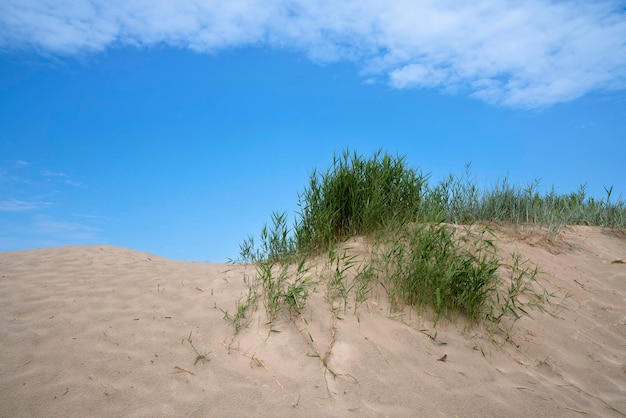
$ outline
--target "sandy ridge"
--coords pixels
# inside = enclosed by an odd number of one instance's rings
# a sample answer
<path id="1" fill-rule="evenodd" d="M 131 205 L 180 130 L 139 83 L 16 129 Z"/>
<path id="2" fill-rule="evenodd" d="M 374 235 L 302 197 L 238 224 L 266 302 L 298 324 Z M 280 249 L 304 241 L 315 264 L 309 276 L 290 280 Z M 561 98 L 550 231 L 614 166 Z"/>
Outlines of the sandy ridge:
<path id="1" fill-rule="evenodd" d="M 233 330 L 223 318 L 222 309 L 234 309 L 235 299 L 245 292 L 243 274 L 254 275 L 253 266 L 179 262 L 136 251 L 108 246 L 67 247 L 0 253 L 0 416 L 274 416 L 572 416 L 626 416 L 626 264 L 626 240 L 623 234 L 592 227 L 568 227 L 551 241 L 536 231 L 498 231 L 498 245 L 503 255 L 516 251 L 542 268 L 541 285 L 554 296 L 552 304 L 519 321 L 514 335 L 520 349 L 508 344 L 502 349 L 492 346 L 479 330 L 468 331 L 449 324 L 437 328 L 437 340 L 448 343 L 441 346 L 428 337 L 432 324 L 413 313 L 391 318 L 383 297 L 373 298 L 355 314 L 347 313 L 334 323 L 322 293 L 312 295 L 300 321 L 281 317 L 270 334 L 261 314 L 262 304 L 248 327 L 233 338 Z M 186 339 L 190 334 L 195 348 L 208 356 L 210 362 L 193 364 L 196 355 Z M 331 347 L 328 364 L 337 375 L 334 379 L 316 354 Z"/>

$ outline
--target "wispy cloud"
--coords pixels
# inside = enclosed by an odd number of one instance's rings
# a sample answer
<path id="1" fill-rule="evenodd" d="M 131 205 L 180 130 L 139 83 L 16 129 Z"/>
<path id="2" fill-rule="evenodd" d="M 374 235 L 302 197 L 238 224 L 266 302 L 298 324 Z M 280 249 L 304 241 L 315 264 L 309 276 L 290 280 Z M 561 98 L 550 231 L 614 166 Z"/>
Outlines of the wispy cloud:
<path id="1" fill-rule="evenodd" d="M 16 161 L 0 161 L 0 251 L 47 246 L 75 244 L 86 244 L 99 242 L 102 230 L 94 225 L 106 223 L 108 219 L 100 216 L 82 212 L 81 208 L 68 203 L 72 201 L 64 196 L 69 186 L 82 187 L 80 183 L 73 181 L 69 175 L 62 171 L 39 169 L 36 164 Z"/>
<path id="2" fill-rule="evenodd" d="M 466 94 L 493 104 L 525 108 L 535 108 L 572 100 L 593 91 L 607 91 L 626 88 L 626 14 L 622 2 L 615 0 L 582 1 L 578 0 L 477 1 L 473 0 L 352 0 L 340 1 L 318 0 L 233 0 L 221 2 L 206 0 L 169 1 L 117 0 L 5 0 L 0 3 L 0 48 L 33 48 L 47 54 L 73 55 L 101 51 L 113 45 L 149 46 L 162 43 L 201 52 L 213 52 L 228 48 L 247 45 L 260 45 L 302 51 L 315 61 L 350 60 L 360 66 L 364 81 L 384 80 L 395 88 L 434 88 L 449 92 Z"/>
<path id="3" fill-rule="evenodd" d="M 0 213 L 39 212 L 45 211 L 58 203 L 58 196 L 64 193 L 67 186 L 76 187 L 84 187 L 81 183 L 73 180 L 70 176 L 61 171 L 47 170 L 34 170 L 30 163 L 23 161 L 8 161 L 0 164 Z"/>
<path id="4" fill-rule="evenodd" d="M 49 179 L 55 179 L 59 180 L 63 183 L 75 187 L 81 187 L 82 183 L 74 181 L 70 178 L 70 176 L 62 172 L 59 172 L 47 170 L 42 170 L 41 175 Z"/>
<path id="5" fill-rule="evenodd" d="M 0 251 L 23 249 L 64 245 L 78 245 L 91 244 L 102 242 L 101 234 L 102 230 L 87 224 L 79 222 L 51 217 L 46 215 L 36 215 L 32 217 L 21 218 L 10 223 L 3 222 L 0 217 Z"/>
<path id="6" fill-rule="evenodd" d="M 100 232 L 100 229 L 82 223 L 60 220 L 55 220 L 48 217 L 40 216 L 34 219 L 33 227 L 40 235 L 45 236 L 63 237 L 67 240 L 71 241 L 82 240 L 89 241 L 95 239 L 98 232 Z"/>
<path id="7" fill-rule="evenodd" d="M 24 212 L 36 210 L 49 207 L 51 204 L 50 202 L 36 201 L 27 201 L 15 199 L 7 199 L 5 200 L 0 200 L 0 212 Z"/>
<path id="8" fill-rule="evenodd" d="M 68 177 L 65 173 L 47 170 L 42 170 L 40 174 L 46 177 L 59 177 L 66 178 Z"/>

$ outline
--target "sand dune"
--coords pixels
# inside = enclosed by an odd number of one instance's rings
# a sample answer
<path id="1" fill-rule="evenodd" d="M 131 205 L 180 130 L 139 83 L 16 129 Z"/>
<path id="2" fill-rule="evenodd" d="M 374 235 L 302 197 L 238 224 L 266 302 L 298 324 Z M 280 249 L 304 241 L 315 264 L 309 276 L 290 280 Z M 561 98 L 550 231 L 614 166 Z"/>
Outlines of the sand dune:
<path id="1" fill-rule="evenodd" d="M 145 253 L 108 246 L 65 247 L 0 253 L 0 417 L 170 416 L 200 416 L 477 417 L 588 416 L 619 417 L 626 413 L 626 236 L 596 227 L 567 227 L 552 241 L 533 231 L 499 231 L 498 247 L 503 255 L 516 251 L 541 268 L 540 284 L 553 296 L 543 310 L 535 309 L 515 325 L 513 343 L 498 348 L 481 329 L 468 330 L 461 324 L 438 324 L 435 342 L 431 323 L 414 313 L 390 314 L 383 295 L 375 296 L 354 314 L 349 310 L 333 325 L 329 307 L 320 292 L 312 295 L 301 319 L 277 318 L 270 333 L 261 304 L 248 327 L 235 336 L 221 309 L 234 309 L 236 299 L 247 291 L 242 276 L 255 274 L 252 265 L 207 264 L 172 261 Z M 194 365 L 194 348 L 210 360 Z M 318 354 L 330 351 L 327 364 L 336 377 L 323 365 Z"/>

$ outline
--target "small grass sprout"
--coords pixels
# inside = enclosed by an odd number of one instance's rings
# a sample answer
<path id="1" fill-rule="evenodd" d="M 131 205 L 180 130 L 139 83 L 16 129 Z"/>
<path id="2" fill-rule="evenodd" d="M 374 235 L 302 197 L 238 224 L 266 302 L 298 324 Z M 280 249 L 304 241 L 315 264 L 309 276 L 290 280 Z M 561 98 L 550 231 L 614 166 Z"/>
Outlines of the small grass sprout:
<path id="1" fill-rule="evenodd" d="M 195 346 L 191 337 L 192 337 L 192 332 L 194 331 L 190 331 L 190 333 L 188 337 L 182 339 L 181 344 L 187 341 L 192 348 L 196 355 L 196 357 L 194 361 L 194 365 L 195 365 L 200 361 L 204 363 L 205 362 L 210 361 L 209 356 L 210 352 L 204 351 L 204 353 L 199 352 L 197 348 Z"/>

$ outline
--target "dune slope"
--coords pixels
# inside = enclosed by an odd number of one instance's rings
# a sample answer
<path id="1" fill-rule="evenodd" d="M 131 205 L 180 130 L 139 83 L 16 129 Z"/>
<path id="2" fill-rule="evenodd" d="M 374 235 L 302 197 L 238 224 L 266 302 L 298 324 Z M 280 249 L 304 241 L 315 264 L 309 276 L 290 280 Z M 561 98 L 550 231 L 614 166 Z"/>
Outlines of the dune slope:
<path id="1" fill-rule="evenodd" d="M 435 340 L 431 322 L 410 311 L 390 314 L 383 294 L 374 296 L 354 314 L 351 308 L 334 320 L 321 291 L 312 295 L 299 319 L 282 314 L 269 329 L 261 301 L 248 326 L 235 335 L 232 327 L 224 318 L 223 310 L 234 311 L 236 299 L 247 292 L 243 277 L 255 275 L 252 265 L 205 264 L 173 261 L 145 253 L 109 246 L 67 247 L 0 253 L 0 417 L 168 416 L 391 416 L 466 417 L 497 416 L 618 417 L 626 415 L 626 244 L 625 235 L 595 227 L 567 227 L 553 240 L 532 231 L 499 230 L 497 244 L 503 256 L 516 251 L 540 268 L 539 284 L 551 294 L 550 303 L 518 321 L 513 331 L 514 343 L 496 347 L 482 329 L 470 330 L 461 325 L 437 324 Z M 205 355 L 208 361 L 195 361 L 198 354 Z"/>

